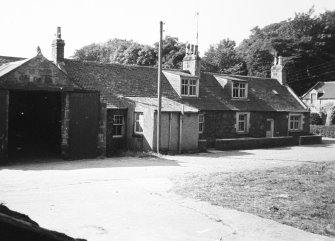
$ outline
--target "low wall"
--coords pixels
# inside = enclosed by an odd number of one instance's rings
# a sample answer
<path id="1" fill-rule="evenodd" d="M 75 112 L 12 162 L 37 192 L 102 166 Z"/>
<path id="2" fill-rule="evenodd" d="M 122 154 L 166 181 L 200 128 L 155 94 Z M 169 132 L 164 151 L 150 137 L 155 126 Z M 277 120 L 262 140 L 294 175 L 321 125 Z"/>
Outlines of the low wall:
<path id="1" fill-rule="evenodd" d="M 294 138 L 291 136 L 287 136 L 283 137 L 263 138 L 247 138 L 225 139 L 217 139 L 215 142 L 215 149 L 220 150 L 230 150 L 247 149 L 268 148 L 272 147 L 287 146 L 294 145 Z"/>
<path id="2" fill-rule="evenodd" d="M 300 145 L 317 144 L 321 144 L 322 142 L 322 136 L 318 135 L 310 135 L 306 136 L 300 136 L 299 139 L 299 143 Z"/>

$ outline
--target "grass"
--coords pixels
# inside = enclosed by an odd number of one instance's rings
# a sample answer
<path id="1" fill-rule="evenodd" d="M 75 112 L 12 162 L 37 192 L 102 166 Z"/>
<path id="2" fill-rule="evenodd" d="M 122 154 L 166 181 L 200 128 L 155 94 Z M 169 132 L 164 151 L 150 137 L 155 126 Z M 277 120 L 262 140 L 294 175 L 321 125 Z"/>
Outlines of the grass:
<path id="1" fill-rule="evenodd" d="M 175 187 L 174 191 L 181 195 L 209 202 L 212 204 L 241 211 L 250 213 L 310 232 L 331 237 L 335 237 L 335 162 L 324 162 L 320 163 L 308 164 L 296 167 L 285 167 L 262 170 L 248 171 L 237 173 L 224 173 L 220 172 L 208 175 L 194 175 L 177 179 L 175 181 Z"/>

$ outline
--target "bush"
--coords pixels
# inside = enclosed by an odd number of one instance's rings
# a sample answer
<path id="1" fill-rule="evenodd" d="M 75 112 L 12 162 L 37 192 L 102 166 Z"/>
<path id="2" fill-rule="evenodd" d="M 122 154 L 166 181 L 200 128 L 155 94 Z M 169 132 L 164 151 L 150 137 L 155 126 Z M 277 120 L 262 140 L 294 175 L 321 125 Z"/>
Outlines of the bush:
<path id="1" fill-rule="evenodd" d="M 334 125 L 330 126 L 316 125 L 311 125 L 310 128 L 310 132 L 317 135 L 322 135 L 320 136 L 326 137 L 335 138 L 335 127 Z"/>
<path id="2" fill-rule="evenodd" d="M 319 115 L 321 114 L 315 113 L 311 113 L 310 117 L 311 125 L 321 125 L 325 124 L 323 122 L 323 118 Z"/>

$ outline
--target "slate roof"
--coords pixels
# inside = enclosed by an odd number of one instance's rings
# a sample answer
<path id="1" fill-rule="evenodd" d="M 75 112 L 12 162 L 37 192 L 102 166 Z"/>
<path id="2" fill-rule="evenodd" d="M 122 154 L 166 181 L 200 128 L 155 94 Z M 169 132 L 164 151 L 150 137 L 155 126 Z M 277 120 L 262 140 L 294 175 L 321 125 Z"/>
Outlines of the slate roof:
<path id="1" fill-rule="evenodd" d="M 290 93 L 289 88 L 280 84 L 276 79 L 231 75 L 223 75 L 212 73 L 201 73 L 199 91 L 199 97 L 180 97 L 177 92 L 173 89 L 169 75 L 162 74 L 162 95 L 176 103 L 183 103 L 199 110 L 222 110 L 245 111 L 280 111 L 303 112 L 307 110 L 300 101 Z M 76 82 L 86 88 L 97 90 L 101 91 L 101 96 L 103 100 L 113 107 L 125 108 L 127 106 L 123 102 L 123 97 L 147 97 L 136 99 L 139 101 L 143 101 L 150 105 L 151 98 L 157 96 L 157 68 L 153 67 L 133 66 L 117 64 L 103 64 L 95 62 L 81 61 L 66 59 L 64 68 L 68 75 Z M 248 83 L 249 89 L 247 100 L 238 100 L 232 99 L 231 88 L 232 81 L 242 81 Z M 181 76 L 192 77 L 187 71 L 177 70 L 163 70 L 166 72 Z"/>
<path id="2" fill-rule="evenodd" d="M 29 59 L 26 59 L 22 60 L 11 62 L 6 63 L 0 66 L 0 77 L 1 77 L 15 69 L 22 65 L 28 61 L 29 61 Z"/>
<path id="3" fill-rule="evenodd" d="M 106 102 L 109 107 L 125 108 L 126 107 L 121 98 L 125 96 L 150 97 L 157 97 L 157 68 L 141 66 L 133 66 L 117 64 L 105 64 L 94 62 L 65 59 L 65 63 L 64 68 L 69 77 L 73 79 L 77 83 L 86 88 L 100 91 L 102 100 Z M 163 74 L 162 76 L 162 95 L 170 99 L 175 100 L 181 99 L 171 86 Z"/>
<path id="4" fill-rule="evenodd" d="M 189 105 L 185 105 L 182 107 L 181 103 L 164 97 L 162 97 L 162 109 L 160 109 L 164 112 L 181 112 L 183 107 L 183 111 L 188 113 L 192 112 L 196 113 L 199 110 Z M 158 106 L 157 99 L 156 97 L 126 97 L 124 98 L 141 104 L 146 105 L 154 109 L 155 110 L 157 110 Z"/>
<path id="5" fill-rule="evenodd" d="M 17 61 L 24 60 L 25 58 L 18 57 L 4 56 L 0 56 L 0 66 L 6 63 Z"/>
<path id="6" fill-rule="evenodd" d="M 202 73 L 200 79 L 199 94 L 199 98 L 184 98 L 186 103 L 202 110 L 223 110 L 246 111 L 293 111 L 302 112 L 307 110 L 302 105 L 289 91 L 287 87 L 282 85 L 275 79 L 244 76 L 228 75 L 223 75 L 212 73 Z M 232 99 L 232 81 L 239 81 L 248 83 L 248 99 Z"/>
<path id="7" fill-rule="evenodd" d="M 167 102 L 166 109 L 177 110 L 183 104 L 195 110 L 221 110 L 244 111 L 279 111 L 304 112 L 307 110 L 300 101 L 290 93 L 289 87 L 281 85 L 276 79 L 245 76 L 227 75 L 205 72 L 200 75 L 199 97 L 180 97 L 172 85 L 171 75 L 167 74 L 162 74 L 162 94 Z M 62 68 L 71 80 L 86 89 L 91 90 L 97 90 L 101 92 L 102 101 L 106 102 L 108 107 L 113 108 L 126 108 L 125 97 L 132 99 L 147 105 L 154 105 L 154 101 L 157 96 L 157 68 L 153 67 L 137 66 L 114 64 L 105 64 L 94 62 L 65 59 Z M 242 81 L 248 83 L 248 98 L 245 100 L 236 100 L 232 98 L 231 87 L 233 81 Z M 183 77 L 195 77 L 187 71 L 169 69 L 164 72 Z M 5 57 L 7 61 L 13 60 L 18 58 Z M 5 67 L 0 66 L 0 77 L 1 75 L 1 69 L 6 72 Z"/>
<path id="8" fill-rule="evenodd" d="M 319 94 L 318 99 L 335 99 L 335 81 L 331 81 L 333 82 L 319 82 L 315 85 L 301 97 L 303 98 L 301 99 L 308 100 L 310 99 L 310 95 L 309 94 L 312 90 L 316 90 Z"/>

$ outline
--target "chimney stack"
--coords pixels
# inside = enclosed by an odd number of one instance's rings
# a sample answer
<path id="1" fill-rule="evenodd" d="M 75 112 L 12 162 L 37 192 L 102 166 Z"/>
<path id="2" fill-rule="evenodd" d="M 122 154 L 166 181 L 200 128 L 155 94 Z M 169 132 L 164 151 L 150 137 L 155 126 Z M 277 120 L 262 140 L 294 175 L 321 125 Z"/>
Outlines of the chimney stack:
<path id="1" fill-rule="evenodd" d="M 53 62 L 57 64 L 63 62 L 64 60 L 64 48 L 65 44 L 64 40 L 61 39 L 61 27 L 57 27 L 56 40 L 55 38 L 52 42 L 52 58 Z"/>
<path id="2" fill-rule="evenodd" d="M 278 59 L 275 55 L 274 59 L 274 63 L 272 67 L 271 68 L 271 78 L 277 79 L 282 85 L 285 85 L 286 83 L 286 71 L 283 64 L 283 60 L 282 56 L 279 56 Z"/>
<path id="3" fill-rule="evenodd" d="M 188 44 L 186 46 L 186 52 L 185 56 L 183 60 L 183 70 L 187 70 L 191 73 L 190 74 L 200 77 L 200 62 L 201 60 L 199 56 L 198 55 L 198 45 Z"/>

